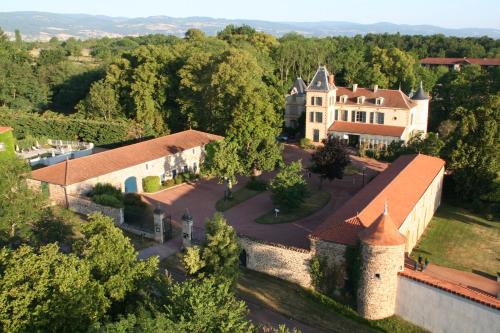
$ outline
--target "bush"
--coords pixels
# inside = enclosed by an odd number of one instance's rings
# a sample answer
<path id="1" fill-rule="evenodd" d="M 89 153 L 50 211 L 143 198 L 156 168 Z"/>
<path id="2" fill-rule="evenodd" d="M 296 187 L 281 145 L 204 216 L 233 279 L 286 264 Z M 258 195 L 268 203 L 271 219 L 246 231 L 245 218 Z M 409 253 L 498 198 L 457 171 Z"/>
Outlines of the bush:
<path id="1" fill-rule="evenodd" d="M 143 177 L 142 183 L 143 181 L 143 188 L 144 192 L 156 192 L 160 190 L 161 188 L 160 176 L 148 176 L 144 178 Z"/>
<path id="2" fill-rule="evenodd" d="M 174 186 L 176 184 L 174 179 L 169 179 L 165 181 L 163 185 L 168 188 Z"/>
<path id="3" fill-rule="evenodd" d="M 119 199 L 122 197 L 122 193 L 120 189 L 118 189 L 111 184 L 109 183 L 97 183 L 89 193 L 88 196 L 91 197 L 98 195 L 106 194 L 109 195 L 113 196 Z"/>
<path id="4" fill-rule="evenodd" d="M 314 148 L 314 145 L 312 143 L 310 139 L 306 138 L 301 138 L 299 142 L 299 146 L 303 149 L 310 149 Z"/>
<path id="5" fill-rule="evenodd" d="M 246 188 L 256 191 L 265 191 L 267 188 L 267 182 L 263 180 L 258 179 L 254 177 L 252 177 L 246 184 Z"/>
<path id="6" fill-rule="evenodd" d="M 123 208 L 124 206 L 123 201 L 112 195 L 108 194 L 98 194 L 100 195 L 96 195 L 92 196 L 92 201 L 96 203 L 101 205 L 106 206 L 117 208 Z"/>
<path id="7" fill-rule="evenodd" d="M 183 183 L 184 182 L 184 178 L 183 174 L 178 174 L 175 178 L 175 184 L 178 185 Z"/>
<path id="8" fill-rule="evenodd" d="M 293 162 L 283 168 L 280 171 L 270 183 L 271 197 L 273 204 L 284 211 L 289 211 L 300 208 L 309 193 L 306 181 L 303 179 L 301 159 L 300 161 Z"/>
<path id="9" fill-rule="evenodd" d="M 143 207 L 147 204 L 146 203 L 142 201 L 141 196 L 135 193 L 127 193 L 123 195 L 123 202 L 125 206 L 132 206 L 139 207 Z"/>

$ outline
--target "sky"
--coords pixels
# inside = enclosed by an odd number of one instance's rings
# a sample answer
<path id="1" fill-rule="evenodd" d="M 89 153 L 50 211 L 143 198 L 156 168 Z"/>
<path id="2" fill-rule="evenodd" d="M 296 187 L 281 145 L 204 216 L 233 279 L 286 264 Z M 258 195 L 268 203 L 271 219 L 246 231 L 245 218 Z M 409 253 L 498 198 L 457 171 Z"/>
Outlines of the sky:
<path id="1" fill-rule="evenodd" d="M 427 24 L 450 28 L 463 28 L 467 27 L 494 28 L 500 29 L 500 0 L 364 0 L 260 0 L 244 1 L 232 0 L 78 0 L 16 0 L 12 1 L 0 0 L 0 11 L 4 12 L 15 11 L 41 11 L 59 13 L 80 13 L 113 16 L 136 17 L 163 15 L 175 17 L 203 16 L 232 19 L 254 19 L 270 21 L 344 21 L 362 23 L 388 22 L 400 24 Z"/>

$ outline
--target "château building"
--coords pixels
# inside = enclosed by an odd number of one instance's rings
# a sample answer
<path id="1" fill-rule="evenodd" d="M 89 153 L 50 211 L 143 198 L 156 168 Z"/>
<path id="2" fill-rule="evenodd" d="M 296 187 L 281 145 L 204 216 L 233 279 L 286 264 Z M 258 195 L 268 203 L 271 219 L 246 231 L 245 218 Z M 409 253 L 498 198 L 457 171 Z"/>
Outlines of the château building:
<path id="1" fill-rule="evenodd" d="M 429 98 L 423 90 L 422 83 L 411 98 L 400 90 L 381 89 L 376 85 L 370 89 L 359 87 L 356 83 L 349 87 L 336 87 L 333 74 L 329 73 L 325 66 L 320 66 L 307 87 L 301 77 L 296 80 L 286 101 L 285 112 L 285 126 L 295 127 L 301 115 L 305 112 L 305 137 L 315 143 L 319 143 L 328 136 L 335 136 L 344 139 L 351 145 L 356 146 L 362 143 L 369 145 L 387 145 L 393 141 L 407 141 L 414 135 L 427 132 L 427 126 L 429 106 Z"/>

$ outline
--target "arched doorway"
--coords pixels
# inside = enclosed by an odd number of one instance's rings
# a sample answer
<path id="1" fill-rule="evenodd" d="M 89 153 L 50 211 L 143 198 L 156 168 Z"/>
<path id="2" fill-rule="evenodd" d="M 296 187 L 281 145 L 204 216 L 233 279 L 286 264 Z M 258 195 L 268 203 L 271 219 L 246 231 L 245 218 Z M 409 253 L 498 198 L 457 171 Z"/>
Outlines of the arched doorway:
<path id="1" fill-rule="evenodd" d="M 247 266 L 247 252 L 244 250 L 243 249 L 240 253 L 239 260 L 240 266 L 246 268 Z"/>
<path id="2" fill-rule="evenodd" d="M 135 176 L 134 176 L 127 178 L 125 181 L 125 193 L 136 193 L 138 192 L 137 185 L 137 180 Z"/>

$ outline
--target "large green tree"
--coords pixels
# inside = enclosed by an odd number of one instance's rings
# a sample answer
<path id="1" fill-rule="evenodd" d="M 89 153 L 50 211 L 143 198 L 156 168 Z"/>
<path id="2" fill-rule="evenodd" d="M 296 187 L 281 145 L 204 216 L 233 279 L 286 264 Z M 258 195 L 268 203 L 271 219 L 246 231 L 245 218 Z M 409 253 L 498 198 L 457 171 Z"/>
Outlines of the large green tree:
<path id="1" fill-rule="evenodd" d="M 331 181 L 335 179 L 342 179 L 344 174 L 345 167 L 350 164 L 350 160 L 346 145 L 338 138 L 334 137 L 330 137 L 323 140 L 323 146 L 317 149 L 311 157 L 312 164 L 309 169 L 311 171 L 320 175 L 321 183 L 325 178 Z"/>
<path id="2" fill-rule="evenodd" d="M 303 203 L 308 195 L 308 189 L 307 184 L 303 177 L 302 162 L 299 160 L 284 166 L 270 183 L 270 190 L 272 194 L 271 197 L 274 204 L 279 208 L 285 211 L 293 210 L 300 207 Z"/>

